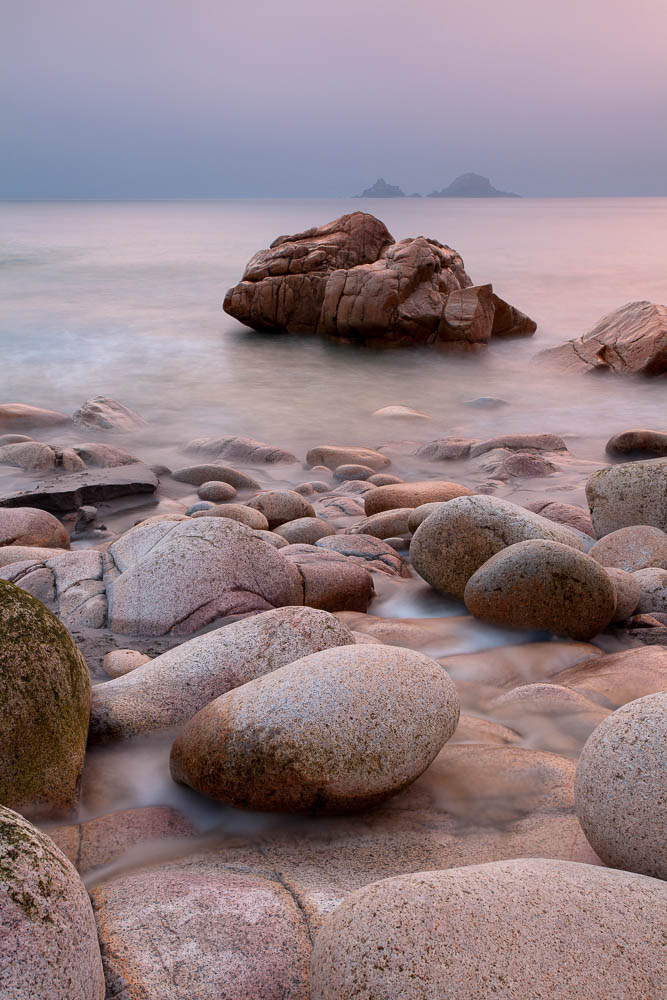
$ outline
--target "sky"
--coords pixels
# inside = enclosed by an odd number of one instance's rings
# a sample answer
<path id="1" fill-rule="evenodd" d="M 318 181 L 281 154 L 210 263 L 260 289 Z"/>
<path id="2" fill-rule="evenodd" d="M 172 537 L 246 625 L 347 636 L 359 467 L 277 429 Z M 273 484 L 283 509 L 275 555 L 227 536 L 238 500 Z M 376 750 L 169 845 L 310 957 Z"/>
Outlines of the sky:
<path id="1" fill-rule="evenodd" d="M 461 172 L 474 171 L 489 176 L 497 187 L 529 196 L 667 195 L 667 0 L 272 0 L 0 0 L 0 80 L 3 96 L 0 118 L 0 199 L 252 197 L 336 197 L 357 194 L 380 176 L 410 193 L 442 188 Z"/>

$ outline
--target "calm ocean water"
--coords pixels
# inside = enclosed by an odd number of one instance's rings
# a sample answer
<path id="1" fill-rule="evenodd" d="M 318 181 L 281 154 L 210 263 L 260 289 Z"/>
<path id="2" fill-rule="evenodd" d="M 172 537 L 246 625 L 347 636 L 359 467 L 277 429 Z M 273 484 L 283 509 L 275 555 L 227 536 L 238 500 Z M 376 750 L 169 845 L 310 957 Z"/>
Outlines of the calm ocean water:
<path id="1" fill-rule="evenodd" d="M 634 298 L 667 302 L 667 199 L 492 200 L 306 200 L 149 203 L 7 203 L 0 205 L 2 221 L 0 245 L 2 398 L 72 411 L 85 397 L 112 394 L 148 418 L 155 447 L 179 444 L 198 433 L 245 433 L 299 451 L 322 440 L 376 445 L 388 437 L 410 437 L 409 428 L 369 425 L 369 415 L 378 407 L 399 402 L 425 410 L 433 416 L 426 437 L 457 430 L 480 436 L 502 430 L 551 431 L 582 436 L 579 451 L 594 458 L 608 434 L 630 425 L 667 425 L 664 381 L 561 377 L 543 372 L 532 358 L 539 349 L 586 331 L 601 315 Z M 384 220 L 396 238 L 425 234 L 456 247 L 475 283 L 492 281 L 496 291 L 539 321 L 534 339 L 496 344 L 482 356 L 451 357 L 426 351 L 372 353 L 308 338 L 252 334 L 220 310 L 225 290 L 239 279 L 247 259 L 279 234 L 294 232 L 356 209 L 370 210 Z M 464 407 L 464 401 L 480 395 L 500 396 L 511 405 L 489 413 Z"/>

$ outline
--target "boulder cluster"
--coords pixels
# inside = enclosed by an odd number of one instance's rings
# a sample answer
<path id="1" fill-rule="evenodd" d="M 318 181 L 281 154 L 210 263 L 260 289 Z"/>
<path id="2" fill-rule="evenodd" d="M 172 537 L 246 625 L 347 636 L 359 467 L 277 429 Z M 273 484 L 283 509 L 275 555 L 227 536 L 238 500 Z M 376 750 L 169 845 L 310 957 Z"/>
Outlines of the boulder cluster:
<path id="1" fill-rule="evenodd" d="M 396 446 L 314 445 L 304 457 L 251 438 L 200 438 L 183 446 L 187 466 L 151 468 L 114 445 L 92 442 L 70 447 L 86 469 L 23 468 L 23 477 L 42 476 L 39 502 L 25 503 L 25 490 L 6 494 L 0 520 L 0 996 L 67 1000 L 283 997 L 290 1000 L 433 996 L 477 1000 L 491 995 L 643 1000 L 667 994 L 667 847 L 667 460 L 664 433 L 638 428 L 615 435 L 606 446 L 612 465 L 582 463 L 557 434 L 508 434 L 482 440 L 451 436 Z M 67 478 L 148 468 L 161 509 L 151 515 L 138 488 L 136 524 L 118 521 L 114 497 L 64 510 L 48 497 L 68 493 Z M 164 800 L 100 808 L 93 783 L 108 781 L 113 754 L 132 762 L 147 745 L 163 747 L 158 781 L 172 789 Z M 581 505 L 548 488 L 579 475 Z M 0 449 L 38 445 L 41 456 L 58 447 L 19 434 Z M 207 809 L 221 826 L 203 838 L 198 819 Z M 528 484 L 530 501 L 517 503 L 519 484 Z"/>

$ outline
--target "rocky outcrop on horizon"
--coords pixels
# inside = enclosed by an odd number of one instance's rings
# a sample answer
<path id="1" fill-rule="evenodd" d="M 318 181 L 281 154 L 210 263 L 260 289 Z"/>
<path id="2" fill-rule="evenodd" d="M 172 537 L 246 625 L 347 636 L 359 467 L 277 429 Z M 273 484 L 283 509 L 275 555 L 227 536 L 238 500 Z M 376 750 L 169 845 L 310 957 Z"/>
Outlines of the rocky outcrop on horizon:
<path id="1" fill-rule="evenodd" d="M 658 375 L 667 373 L 667 306 L 645 301 L 628 303 L 603 317 L 593 328 L 579 338 L 568 341 L 554 348 L 550 348 L 539 353 L 538 358 L 561 370 L 586 372 L 605 370 L 618 374 Z"/>
<path id="2" fill-rule="evenodd" d="M 379 178 L 372 186 L 364 190 L 358 197 L 389 198 L 394 198 L 398 197 L 402 198 L 407 196 L 399 186 L 388 184 L 383 178 Z"/>
<path id="3" fill-rule="evenodd" d="M 459 176 L 448 186 L 440 190 L 435 190 L 427 196 L 431 198 L 458 198 L 462 197 L 469 198 L 517 198 L 521 195 L 499 190 L 493 186 L 488 178 L 473 172 L 469 172 Z"/>
<path id="4" fill-rule="evenodd" d="M 474 286 L 457 251 L 439 241 L 421 236 L 396 242 L 382 222 L 369 214 L 355 211 L 324 226 L 275 240 L 269 249 L 258 252 L 249 262 L 241 281 L 225 295 L 224 311 L 253 329 L 319 334 L 336 339 L 376 346 L 399 346 L 449 343 L 462 350 L 487 344 L 492 336 L 532 335 L 536 328 L 535 322 L 494 294 L 491 284 Z"/>

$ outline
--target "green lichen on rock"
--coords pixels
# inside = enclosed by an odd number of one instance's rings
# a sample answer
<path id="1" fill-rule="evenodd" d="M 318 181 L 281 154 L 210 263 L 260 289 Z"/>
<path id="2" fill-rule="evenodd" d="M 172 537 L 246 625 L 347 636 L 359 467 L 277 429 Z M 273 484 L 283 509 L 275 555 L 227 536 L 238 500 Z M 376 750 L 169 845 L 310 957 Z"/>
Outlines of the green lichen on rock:
<path id="1" fill-rule="evenodd" d="M 85 750 L 90 708 L 90 678 L 84 659 L 63 624 L 36 599 L 11 583 L 0 580 L 0 804 L 34 815 L 63 813 L 72 808 L 76 801 Z"/>

